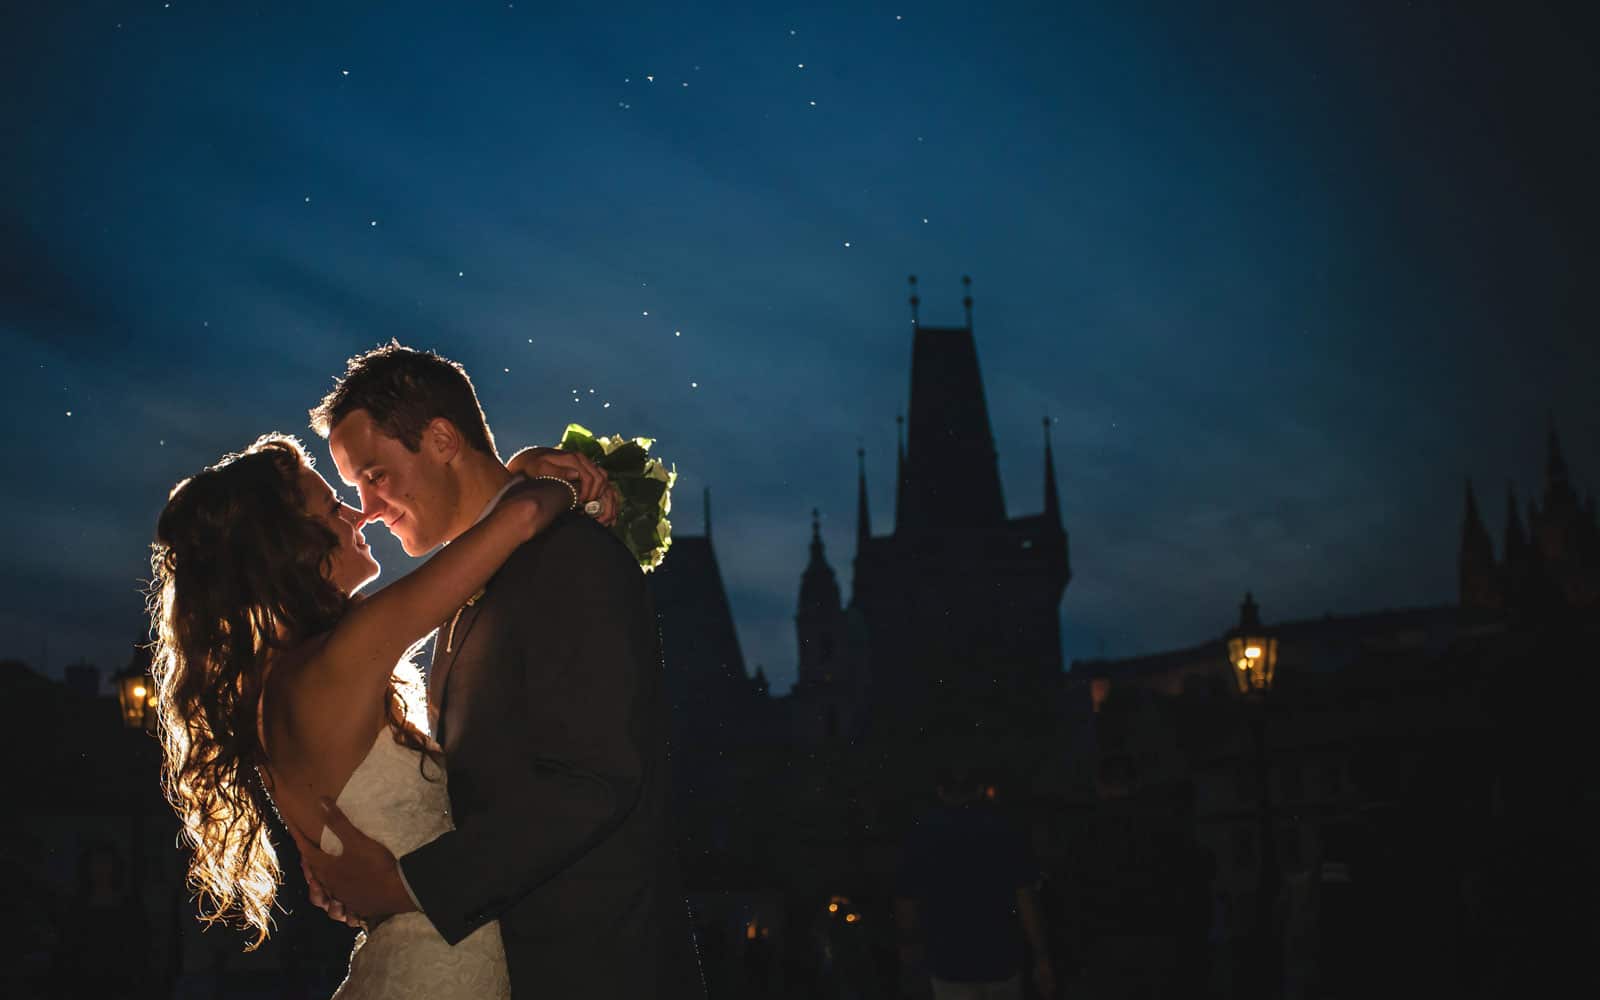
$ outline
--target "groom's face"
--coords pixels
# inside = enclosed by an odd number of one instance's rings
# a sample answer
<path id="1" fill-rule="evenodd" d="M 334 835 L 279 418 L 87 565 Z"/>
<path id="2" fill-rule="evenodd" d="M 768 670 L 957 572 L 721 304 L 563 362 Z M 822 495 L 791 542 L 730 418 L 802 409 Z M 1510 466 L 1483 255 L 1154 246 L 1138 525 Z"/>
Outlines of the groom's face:
<path id="1" fill-rule="evenodd" d="M 381 521 L 400 542 L 407 555 L 421 556 L 446 540 L 451 520 L 453 489 L 445 461 L 428 446 L 426 433 L 420 451 L 412 451 L 401 441 L 382 432 L 366 410 L 355 410 L 343 418 L 328 434 L 329 449 L 342 480 L 359 491 L 364 521 Z"/>

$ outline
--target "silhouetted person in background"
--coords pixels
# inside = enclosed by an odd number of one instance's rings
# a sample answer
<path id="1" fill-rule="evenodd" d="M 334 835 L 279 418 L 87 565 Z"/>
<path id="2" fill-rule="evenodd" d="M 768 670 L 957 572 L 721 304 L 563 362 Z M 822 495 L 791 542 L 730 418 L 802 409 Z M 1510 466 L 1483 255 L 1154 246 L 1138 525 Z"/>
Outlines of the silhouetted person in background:
<path id="1" fill-rule="evenodd" d="M 55 994 L 62 997 L 93 997 L 100 1000 L 151 996 L 148 956 L 149 928 L 145 913 L 125 883 L 123 858 L 110 844 L 95 842 L 85 845 L 79 855 L 75 893 L 63 927 L 56 963 Z"/>
<path id="2" fill-rule="evenodd" d="M 1023 996 L 1024 934 L 1034 956 L 1033 981 L 1041 996 L 1054 995 L 1054 976 L 1038 898 L 1041 876 L 1023 835 L 987 801 L 969 771 L 944 769 L 936 780 L 941 805 L 917 821 L 907 838 L 897 890 L 896 917 L 901 937 L 902 968 L 926 970 L 935 1000 L 1020 1000 Z"/>

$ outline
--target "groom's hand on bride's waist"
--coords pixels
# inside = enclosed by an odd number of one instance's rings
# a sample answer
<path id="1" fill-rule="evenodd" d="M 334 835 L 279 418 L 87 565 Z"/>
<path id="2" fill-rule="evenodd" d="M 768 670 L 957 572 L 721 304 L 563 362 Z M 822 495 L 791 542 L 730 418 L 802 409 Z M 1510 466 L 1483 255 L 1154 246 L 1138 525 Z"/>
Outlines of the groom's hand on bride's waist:
<path id="1" fill-rule="evenodd" d="M 291 832 L 300 850 L 313 904 L 326 910 L 331 918 L 354 925 L 373 924 L 393 914 L 415 910 L 416 906 L 402 881 L 395 857 L 388 849 L 356 828 L 333 802 L 325 799 L 321 801 L 326 825 L 343 847 L 338 854 L 326 852 L 292 827 Z"/>

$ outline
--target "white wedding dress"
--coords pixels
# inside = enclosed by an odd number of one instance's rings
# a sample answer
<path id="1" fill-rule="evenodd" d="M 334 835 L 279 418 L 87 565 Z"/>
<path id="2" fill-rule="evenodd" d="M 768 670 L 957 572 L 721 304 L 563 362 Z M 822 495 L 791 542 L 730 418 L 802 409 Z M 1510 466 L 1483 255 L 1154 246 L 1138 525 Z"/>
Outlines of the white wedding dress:
<path id="1" fill-rule="evenodd" d="M 347 977 L 334 995 L 337 1000 L 422 1000 L 463 1000 L 483 998 L 510 1000 L 507 966 L 498 921 L 483 925 L 454 947 L 448 944 L 421 912 L 394 915 L 356 938 Z M 453 828 L 445 776 L 435 760 L 424 760 L 420 752 L 395 742 L 393 730 L 385 725 L 337 798 L 337 805 L 355 826 L 385 846 L 397 859 Z M 322 850 L 336 854 L 343 849 L 336 835 L 325 827 L 320 839 Z"/>

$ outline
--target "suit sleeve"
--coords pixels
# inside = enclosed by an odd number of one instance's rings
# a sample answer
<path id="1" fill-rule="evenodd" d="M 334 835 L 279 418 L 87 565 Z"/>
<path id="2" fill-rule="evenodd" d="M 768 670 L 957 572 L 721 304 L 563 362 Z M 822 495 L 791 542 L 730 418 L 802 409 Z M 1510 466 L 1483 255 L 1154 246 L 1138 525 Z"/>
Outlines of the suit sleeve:
<path id="1" fill-rule="evenodd" d="M 631 719 L 640 669 L 653 661 L 650 630 L 638 626 L 651 612 L 640 572 L 621 547 L 586 524 L 553 534 L 532 571 L 546 581 L 528 586 L 548 606 L 522 613 L 517 669 L 560 680 L 565 708 L 560 739 L 528 740 L 525 734 L 506 734 L 506 752 L 524 755 L 515 794 L 497 794 L 494 805 L 401 859 L 403 878 L 440 935 L 453 945 L 592 850 L 627 817 L 639 798 L 644 760 Z M 528 622 L 550 623 L 555 634 L 530 635 Z M 521 687 L 531 701 L 550 689 L 529 682 Z"/>

